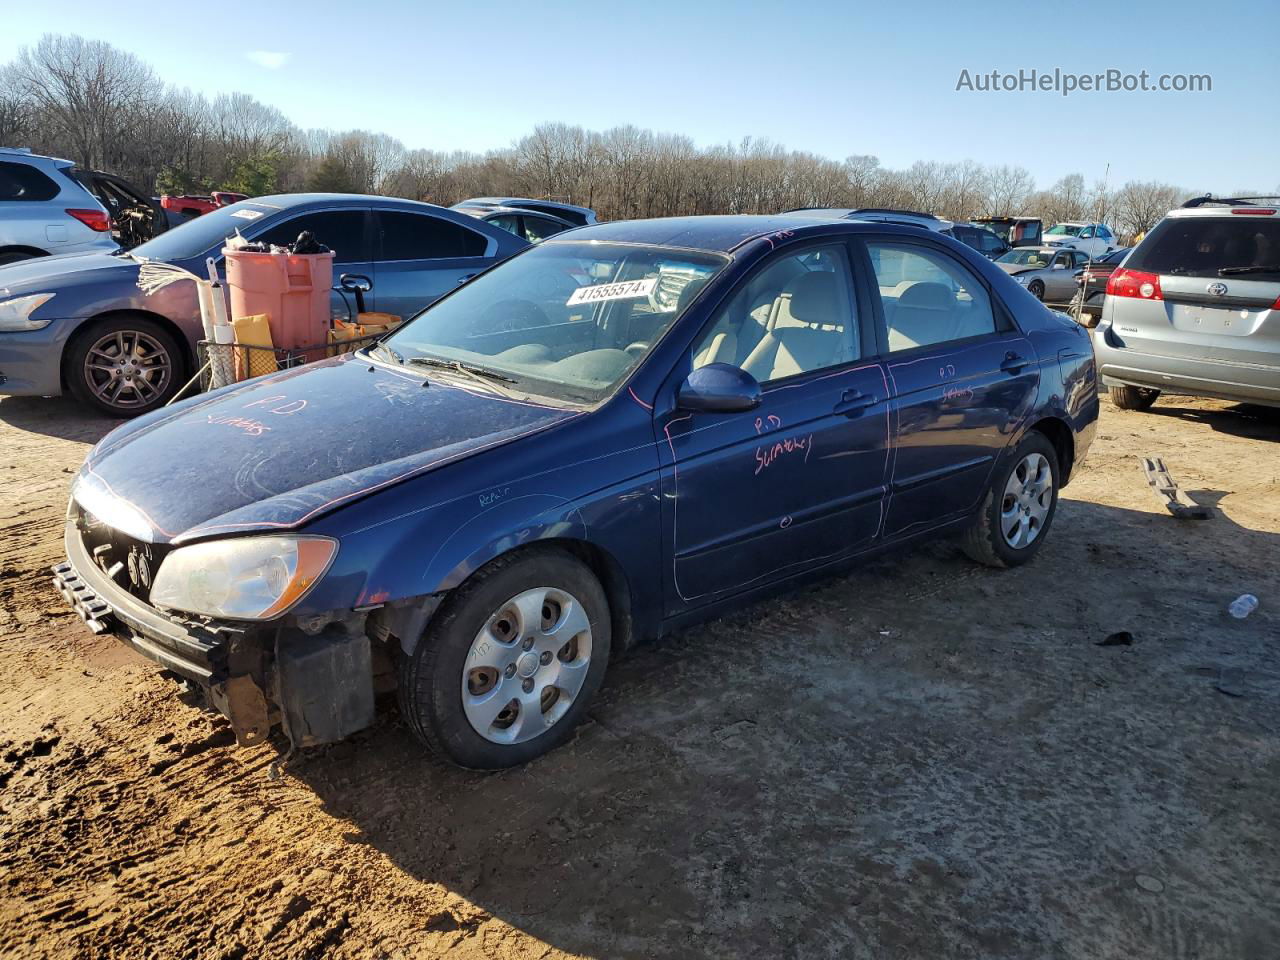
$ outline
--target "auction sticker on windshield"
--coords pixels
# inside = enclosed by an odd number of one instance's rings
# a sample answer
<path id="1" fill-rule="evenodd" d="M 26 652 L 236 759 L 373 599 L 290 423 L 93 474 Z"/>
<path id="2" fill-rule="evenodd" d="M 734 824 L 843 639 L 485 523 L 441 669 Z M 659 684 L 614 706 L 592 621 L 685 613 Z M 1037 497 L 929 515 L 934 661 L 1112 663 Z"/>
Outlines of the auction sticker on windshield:
<path id="1" fill-rule="evenodd" d="M 566 302 L 566 307 L 580 304 L 648 296 L 656 289 L 658 278 L 652 277 L 647 279 L 592 285 L 577 288 Z"/>

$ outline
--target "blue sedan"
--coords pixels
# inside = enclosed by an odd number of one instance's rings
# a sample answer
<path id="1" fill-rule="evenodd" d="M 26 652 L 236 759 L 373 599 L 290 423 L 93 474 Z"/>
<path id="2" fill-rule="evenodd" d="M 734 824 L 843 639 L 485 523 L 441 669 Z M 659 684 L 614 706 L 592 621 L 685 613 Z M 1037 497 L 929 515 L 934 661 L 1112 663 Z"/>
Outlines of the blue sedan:
<path id="1" fill-rule="evenodd" d="M 286 245 L 307 230 L 335 252 L 334 281 L 345 275 L 367 292 L 366 308 L 407 317 L 470 277 L 529 245 L 523 238 L 454 211 L 413 201 L 359 195 L 300 194 L 262 197 L 233 204 L 191 221 L 129 251 L 38 258 L 0 267 L 0 394 L 56 396 L 67 390 L 87 405 L 114 417 L 135 416 L 164 405 L 194 372 L 195 344 L 203 336 L 196 290 L 191 283 L 175 283 L 147 296 L 136 285 L 142 261 L 172 263 L 204 278 L 207 257 L 216 260 L 220 270 L 225 239 L 239 231 L 246 239 Z M 334 313 L 345 318 L 350 315 L 351 302 L 334 293 Z"/>
<path id="2" fill-rule="evenodd" d="M 67 560 L 54 569 L 58 588 L 94 631 L 110 631 L 206 696 L 247 744 L 264 738 L 277 722 L 295 745 L 334 741 L 372 722 L 375 692 L 396 689 L 407 722 L 427 745 L 468 768 L 517 765 L 565 741 L 599 686 L 609 660 L 631 646 L 900 545 L 955 534 L 976 561 L 1003 568 L 1030 561 L 1048 537 L 1060 492 L 1079 466 L 1095 433 L 1099 394 L 1088 332 L 1046 308 L 978 252 L 940 234 L 909 226 L 788 216 L 681 218 L 587 226 L 533 247 L 455 290 L 373 347 L 194 398 L 130 422 L 98 443 L 76 478 L 65 533 Z"/>

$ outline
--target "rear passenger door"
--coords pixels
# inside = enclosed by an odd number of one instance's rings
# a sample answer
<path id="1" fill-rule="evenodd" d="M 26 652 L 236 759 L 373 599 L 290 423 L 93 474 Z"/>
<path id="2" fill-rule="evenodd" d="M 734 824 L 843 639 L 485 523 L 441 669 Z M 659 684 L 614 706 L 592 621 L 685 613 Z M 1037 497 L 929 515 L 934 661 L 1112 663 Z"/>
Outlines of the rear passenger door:
<path id="1" fill-rule="evenodd" d="M 406 317 L 415 313 L 489 265 L 495 242 L 485 235 L 464 225 L 431 214 L 402 211 L 380 210 L 374 213 L 376 227 L 375 270 L 373 294 L 374 309 Z"/>
<path id="2" fill-rule="evenodd" d="M 1033 349 L 982 279 L 969 266 L 938 243 L 887 239 L 868 239 L 863 249 L 874 284 L 873 301 L 879 342 L 892 396 L 890 415 L 893 447 L 884 533 L 889 538 L 904 536 L 962 516 L 978 507 L 995 462 L 1034 403 L 1040 373 Z"/>

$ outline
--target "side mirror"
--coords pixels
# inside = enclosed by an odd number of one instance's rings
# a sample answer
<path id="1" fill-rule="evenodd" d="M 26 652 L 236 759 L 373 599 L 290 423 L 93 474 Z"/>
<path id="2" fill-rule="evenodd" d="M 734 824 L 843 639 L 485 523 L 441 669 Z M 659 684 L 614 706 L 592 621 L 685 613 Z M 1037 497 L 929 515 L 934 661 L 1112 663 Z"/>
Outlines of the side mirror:
<path id="1" fill-rule="evenodd" d="M 749 411 L 761 403 L 761 388 L 759 383 L 747 372 L 734 365 L 716 362 L 694 369 L 680 387 L 677 396 L 677 405 L 682 410 L 725 413 Z"/>

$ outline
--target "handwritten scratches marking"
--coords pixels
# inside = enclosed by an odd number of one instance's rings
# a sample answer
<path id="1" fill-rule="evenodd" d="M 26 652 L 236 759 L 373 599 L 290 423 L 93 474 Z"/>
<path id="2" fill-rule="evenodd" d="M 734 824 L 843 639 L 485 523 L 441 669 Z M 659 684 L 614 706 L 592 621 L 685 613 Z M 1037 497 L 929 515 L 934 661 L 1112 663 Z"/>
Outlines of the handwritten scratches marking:
<path id="1" fill-rule="evenodd" d="M 755 429 L 757 434 L 768 433 L 781 427 L 782 423 L 781 419 L 774 414 L 770 414 L 765 417 L 757 417 L 754 423 Z"/>
<path id="2" fill-rule="evenodd" d="M 627 390 L 633 400 L 642 407 L 647 410 L 652 411 L 653 407 L 652 404 L 647 403 L 638 396 L 630 386 L 628 386 Z"/>
<path id="3" fill-rule="evenodd" d="M 786 529 L 791 526 L 793 522 L 793 518 L 789 515 L 782 518 L 779 524 L 780 529 Z"/>
<path id="4" fill-rule="evenodd" d="M 290 415 L 295 414 L 306 408 L 308 401 L 304 399 L 289 401 L 286 395 L 276 395 L 255 400 L 245 405 L 243 409 L 247 409 L 257 406 L 266 406 L 273 403 L 279 403 L 279 405 L 268 409 L 269 413 L 276 415 Z"/>
<path id="5" fill-rule="evenodd" d="M 807 462 L 809 450 L 812 444 L 812 433 L 804 437 L 788 437 L 769 446 L 757 447 L 755 451 L 756 468 L 753 475 L 758 475 L 764 470 L 774 464 L 779 458 L 791 453 L 804 452 L 804 462 Z"/>
<path id="6" fill-rule="evenodd" d="M 247 418 L 228 416 L 217 416 L 210 414 L 206 416 L 209 424 L 225 425 L 243 430 L 247 435 L 256 437 L 272 430 L 259 421 Z"/>
<path id="7" fill-rule="evenodd" d="M 482 508 L 489 506 L 498 502 L 506 497 L 510 492 L 510 486 L 490 490 L 480 494 L 478 499 L 479 503 Z"/>

